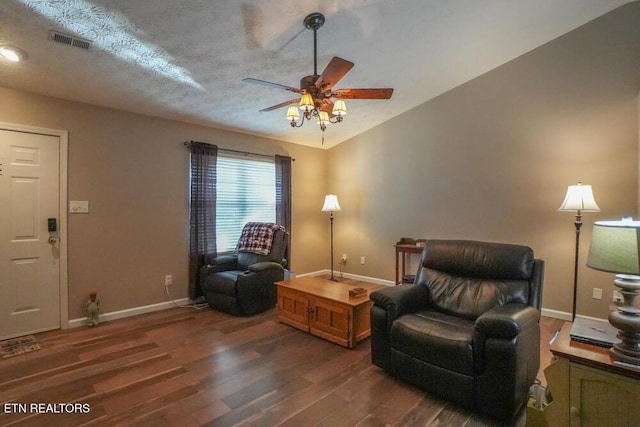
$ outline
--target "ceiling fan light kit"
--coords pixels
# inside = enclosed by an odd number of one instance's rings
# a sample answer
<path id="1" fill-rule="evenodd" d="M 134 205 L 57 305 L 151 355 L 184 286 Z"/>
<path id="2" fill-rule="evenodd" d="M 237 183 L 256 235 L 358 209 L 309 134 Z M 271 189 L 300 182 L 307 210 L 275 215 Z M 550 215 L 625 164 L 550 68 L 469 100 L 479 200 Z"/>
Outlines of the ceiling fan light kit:
<path id="1" fill-rule="evenodd" d="M 300 89 L 253 78 L 245 78 L 243 81 L 287 90 L 299 94 L 301 98 L 295 98 L 259 111 L 263 112 L 270 111 L 283 107 L 288 106 L 286 117 L 292 127 L 301 127 L 305 121 L 310 121 L 313 116 L 317 117 L 317 123 L 323 133 L 322 143 L 324 143 L 324 133 L 329 123 L 340 123 L 348 112 L 344 99 L 389 99 L 393 92 L 393 88 L 349 89 L 340 89 L 332 91 L 333 86 L 355 65 L 353 63 L 337 57 L 333 57 L 322 73 L 318 76 L 317 69 L 317 30 L 323 26 L 326 18 L 320 13 L 313 13 L 306 16 L 303 23 L 306 28 L 314 32 L 314 74 L 303 77 L 300 81 Z M 330 99 L 335 97 L 335 102 Z"/>

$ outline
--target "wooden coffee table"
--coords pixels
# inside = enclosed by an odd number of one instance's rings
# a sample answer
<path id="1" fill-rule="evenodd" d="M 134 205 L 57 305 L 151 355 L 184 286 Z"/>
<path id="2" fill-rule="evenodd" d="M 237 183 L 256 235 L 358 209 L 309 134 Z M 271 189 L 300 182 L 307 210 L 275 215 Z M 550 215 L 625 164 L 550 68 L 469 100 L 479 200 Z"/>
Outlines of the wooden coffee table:
<path id="1" fill-rule="evenodd" d="M 372 302 L 369 298 L 370 292 L 384 286 L 350 280 L 346 283 L 331 281 L 325 278 L 317 277 L 302 277 L 291 280 L 276 282 L 278 295 L 278 317 L 281 322 L 297 328 L 314 335 L 348 348 L 353 348 L 362 340 L 370 336 L 370 309 Z M 349 296 L 349 290 L 358 287 L 367 289 L 367 294 L 357 297 Z"/>

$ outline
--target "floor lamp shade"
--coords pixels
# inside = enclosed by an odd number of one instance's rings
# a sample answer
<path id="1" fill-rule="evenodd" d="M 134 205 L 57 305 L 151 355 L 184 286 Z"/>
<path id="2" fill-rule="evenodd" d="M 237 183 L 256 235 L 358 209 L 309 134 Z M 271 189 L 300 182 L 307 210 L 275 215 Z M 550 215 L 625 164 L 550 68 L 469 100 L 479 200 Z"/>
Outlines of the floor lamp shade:
<path id="1" fill-rule="evenodd" d="M 324 204 L 321 210 L 324 212 L 330 212 L 330 233 L 331 249 L 330 253 L 331 269 L 330 281 L 338 281 L 334 276 L 334 270 L 333 239 L 333 211 L 341 211 L 337 196 L 333 194 L 330 194 L 325 196 Z"/>
<path id="2" fill-rule="evenodd" d="M 579 183 L 575 185 L 568 186 L 564 201 L 558 210 L 560 211 L 579 212 L 598 212 L 601 211 L 594 198 L 591 185 L 583 185 Z"/>
<path id="3" fill-rule="evenodd" d="M 565 198 L 558 210 L 568 212 L 575 212 L 575 222 L 574 222 L 576 234 L 575 247 L 574 272 L 573 297 L 572 320 L 575 320 L 576 312 L 578 277 L 579 254 L 580 232 L 582 224 L 582 212 L 599 212 L 600 209 L 596 202 L 590 185 L 583 185 L 580 181 L 578 184 L 568 186 Z"/>
<path id="4" fill-rule="evenodd" d="M 611 354 L 614 359 L 640 366 L 640 310 L 635 303 L 636 297 L 640 296 L 640 221 L 635 221 L 623 219 L 622 221 L 599 221 L 594 224 L 592 239 L 587 263 L 588 267 L 602 271 L 616 273 L 615 286 L 619 288 L 623 298 L 623 304 L 609 314 L 609 322 L 620 331 L 617 336 L 621 341 L 612 347 Z"/>
<path id="5" fill-rule="evenodd" d="M 341 211 L 341 208 L 339 204 L 337 196 L 333 194 L 330 194 L 325 196 L 324 204 L 322 208 L 322 211 L 326 212 Z"/>

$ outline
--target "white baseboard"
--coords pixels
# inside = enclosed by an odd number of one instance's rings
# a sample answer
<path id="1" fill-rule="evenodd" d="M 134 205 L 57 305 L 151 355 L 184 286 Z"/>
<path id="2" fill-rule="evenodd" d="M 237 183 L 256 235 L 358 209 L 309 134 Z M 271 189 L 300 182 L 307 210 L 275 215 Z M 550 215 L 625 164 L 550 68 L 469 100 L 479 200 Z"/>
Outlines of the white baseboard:
<path id="1" fill-rule="evenodd" d="M 581 315 L 576 315 L 576 318 L 580 318 L 590 320 L 607 323 L 609 323 L 608 319 L 599 318 L 587 316 Z"/>
<path id="2" fill-rule="evenodd" d="M 541 312 L 542 316 L 548 317 L 555 318 L 567 321 L 572 321 L 572 313 L 555 310 L 542 308 Z M 588 316 L 576 314 L 576 318 L 580 318 L 590 320 L 603 322 L 608 323 L 608 319 L 604 319 L 595 317 Z"/>
<path id="3" fill-rule="evenodd" d="M 155 304 L 106 313 L 99 314 L 99 322 L 106 322 L 114 320 L 138 315 L 167 309 L 175 307 L 174 303 L 180 305 L 185 305 L 193 302 L 187 298 L 183 298 L 172 302 L 170 301 Z M 383 285 L 390 286 L 394 285 L 392 281 L 385 280 L 369 277 L 356 275 L 347 273 L 343 273 L 342 277 Z M 68 320 L 68 328 L 82 327 L 87 325 L 87 317 Z M 317 276 L 326 274 L 330 274 L 330 270 L 321 270 L 319 271 L 311 272 L 298 275 L 295 277 L 313 276 Z M 334 270 L 334 275 L 337 273 Z"/>
<path id="4" fill-rule="evenodd" d="M 567 312 L 559 311 L 557 310 L 547 309 L 543 307 L 541 311 L 541 315 L 547 317 L 555 318 L 567 321 L 571 321 L 572 319 L 572 314 Z"/>
<path id="5" fill-rule="evenodd" d="M 312 277 L 330 273 L 329 270 L 321 270 L 317 271 L 300 274 L 296 274 L 296 277 Z"/>
<path id="6" fill-rule="evenodd" d="M 114 320 L 138 315 L 167 309 L 175 307 L 174 303 L 178 305 L 183 305 L 188 304 L 192 301 L 187 298 L 178 299 L 178 300 L 164 302 L 145 306 L 138 307 L 117 311 L 101 314 L 99 316 L 99 322 L 106 322 Z M 68 324 L 69 328 L 81 327 L 87 325 L 87 317 L 71 319 Z"/>
<path id="7" fill-rule="evenodd" d="M 174 303 L 178 305 L 185 305 L 191 303 L 191 299 L 183 298 L 178 300 L 170 301 L 144 306 L 106 313 L 99 315 L 99 322 L 105 322 L 171 308 L 175 307 Z M 348 273 L 336 273 L 342 277 L 387 286 L 394 286 L 393 281 Z M 571 313 L 555 310 L 542 308 L 541 315 L 564 320 L 571 321 Z M 83 327 L 87 325 L 87 317 L 72 319 L 67 323 L 69 328 Z M 296 275 L 296 277 L 317 276 L 330 274 L 330 270 L 326 269 Z M 580 315 L 578 317 L 597 320 L 604 320 Z"/>

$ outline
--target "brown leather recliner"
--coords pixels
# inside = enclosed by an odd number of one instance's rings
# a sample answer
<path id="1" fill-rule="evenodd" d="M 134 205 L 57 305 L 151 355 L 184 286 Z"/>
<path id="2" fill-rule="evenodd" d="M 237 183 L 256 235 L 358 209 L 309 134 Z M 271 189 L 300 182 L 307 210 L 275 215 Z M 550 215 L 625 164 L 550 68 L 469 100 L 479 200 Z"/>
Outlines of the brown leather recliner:
<path id="1" fill-rule="evenodd" d="M 268 309 L 274 307 L 277 301 L 277 291 L 274 282 L 284 280 L 284 266 L 287 261 L 283 259 L 287 245 L 287 233 L 283 230 L 274 231 L 270 252 L 266 255 L 261 255 L 249 252 L 240 251 L 232 255 L 220 256 L 212 260 L 210 264 L 202 268 L 200 272 L 200 282 L 205 299 L 211 308 L 234 315 L 252 315 Z"/>
<path id="2" fill-rule="evenodd" d="M 512 420 L 526 401 L 529 387 L 533 384 L 539 368 L 540 344 L 539 322 L 543 282 L 544 262 L 534 258 L 533 252 L 528 246 L 457 240 L 428 240 L 422 253 L 415 283 L 375 291 L 370 295 L 374 303 L 371 310 L 371 348 L 372 362 L 397 377 L 470 410 L 483 413 L 502 421 Z"/>

